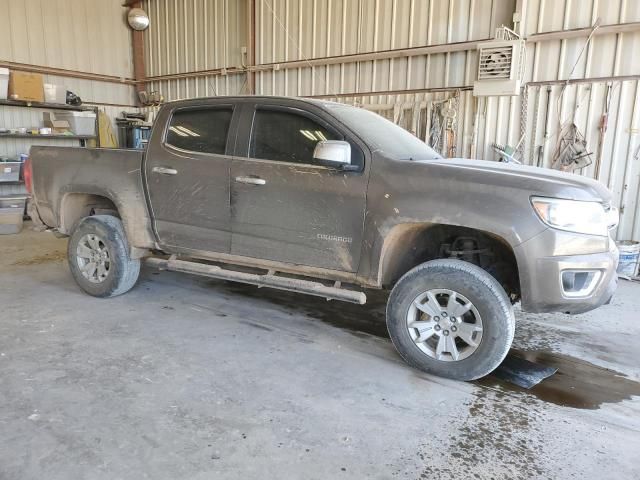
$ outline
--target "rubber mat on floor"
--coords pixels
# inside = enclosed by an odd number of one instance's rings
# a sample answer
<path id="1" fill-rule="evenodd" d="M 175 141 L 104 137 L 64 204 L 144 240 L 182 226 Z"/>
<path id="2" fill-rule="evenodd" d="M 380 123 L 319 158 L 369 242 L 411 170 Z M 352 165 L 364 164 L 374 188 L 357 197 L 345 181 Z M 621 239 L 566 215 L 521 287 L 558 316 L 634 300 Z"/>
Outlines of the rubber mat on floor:
<path id="1" fill-rule="evenodd" d="M 502 363 L 492 374 L 494 376 L 502 380 L 516 385 L 526 389 L 530 389 L 545 379 L 553 375 L 557 372 L 557 368 L 543 365 L 529 361 L 514 355 L 509 354 Z"/>

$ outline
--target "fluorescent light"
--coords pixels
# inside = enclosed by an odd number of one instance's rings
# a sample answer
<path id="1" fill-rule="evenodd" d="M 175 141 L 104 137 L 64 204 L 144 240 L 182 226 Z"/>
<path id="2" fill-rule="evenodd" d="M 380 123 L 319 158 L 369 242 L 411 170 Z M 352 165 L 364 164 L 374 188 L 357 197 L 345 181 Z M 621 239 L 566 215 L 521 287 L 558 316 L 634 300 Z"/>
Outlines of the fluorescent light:
<path id="1" fill-rule="evenodd" d="M 171 131 L 179 135 L 180 136 L 185 137 L 189 136 L 188 134 L 184 133 L 176 128 L 176 127 L 171 126 L 169 129 Z"/>
<path id="2" fill-rule="evenodd" d="M 307 138 L 312 141 L 316 141 L 317 142 L 318 140 L 310 131 L 306 130 L 300 130 L 300 134 L 301 133 Z"/>
<path id="3" fill-rule="evenodd" d="M 188 135 L 196 137 L 197 137 L 201 136 L 197 133 L 183 126 L 177 126 L 176 128 L 180 130 Z"/>

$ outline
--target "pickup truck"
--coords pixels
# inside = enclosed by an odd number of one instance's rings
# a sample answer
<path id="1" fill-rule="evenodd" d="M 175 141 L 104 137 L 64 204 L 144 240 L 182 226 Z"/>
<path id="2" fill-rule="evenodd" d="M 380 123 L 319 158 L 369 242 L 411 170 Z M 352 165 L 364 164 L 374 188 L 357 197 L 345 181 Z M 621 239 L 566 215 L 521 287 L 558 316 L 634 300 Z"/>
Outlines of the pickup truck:
<path id="1" fill-rule="evenodd" d="M 610 232 L 619 217 L 607 189 L 598 182 L 575 175 L 538 168 L 479 160 L 445 159 L 410 133 L 370 111 L 329 101 L 276 97 L 220 97 L 169 102 L 159 110 L 146 151 L 103 149 L 32 147 L 24 172 L 32 196 L 31 217 L 68 237 L 68 262 L 75 281 L 89 295 L 112 298 L 134 287 L 143 261 L 158 268 L 276 288 L 363 304 L 366 300 L 365 289 L 390 289 L 386 314 L 391 341 L 406 362 L 429 373 L 468 381 L 488 374 L 500 364 L 510 348 L 515 328 L 513 305 L 519 301 L 524 311 L 582 313 L 610 301 L 616 286 L 617 249 Z"/>

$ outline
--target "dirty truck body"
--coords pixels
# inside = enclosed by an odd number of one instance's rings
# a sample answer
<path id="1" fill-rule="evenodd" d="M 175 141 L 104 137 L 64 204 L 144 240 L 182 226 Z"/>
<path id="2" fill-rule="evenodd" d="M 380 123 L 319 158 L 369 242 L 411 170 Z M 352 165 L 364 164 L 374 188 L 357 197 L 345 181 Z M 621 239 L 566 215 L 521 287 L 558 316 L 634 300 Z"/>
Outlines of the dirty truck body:
<path id="1" fill-rule="evenodd" d="M 146 151 L 70 148 L 32 147 L 29 163 L 35 217 L 62 234 L 70 235 L 69 263 L 79 285 L 95 296 L 112 296 L 133 287 L 142 257 L 163 268 L 287 289 L 360 303 L 365 302 L 364 288 L 391 288 L 387 319 L 392 340 L 405 360 L 418 368 L 454 378 L 469 379 L 486 374 L 503 359 L 513 336 L 513 303 L 521 301 L 523 311 L 580 313 L 596 308 L 612 298 L 616 283 L 617 250 L 608 230 L 618 222 L 609 191 L 599 183 L 575 175 L 517 165 L 462 159 L 444 159 L 406 131 L 368 111 L 329 102 L 273 97 L 224 97 L 168 103 L 160 110 Z"/>

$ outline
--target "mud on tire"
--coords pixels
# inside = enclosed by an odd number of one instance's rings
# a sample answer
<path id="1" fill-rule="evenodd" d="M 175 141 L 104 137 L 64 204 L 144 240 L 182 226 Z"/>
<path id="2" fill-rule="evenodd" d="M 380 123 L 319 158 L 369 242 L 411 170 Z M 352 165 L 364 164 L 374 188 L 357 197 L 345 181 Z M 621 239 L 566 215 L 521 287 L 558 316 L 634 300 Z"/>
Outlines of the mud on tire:
<path id="1" fill-rule="evenodd" d="M 423 371 L 441 376 L 465 381 L 477 379 L 490 373 L 500 364 L 507 354 L 514 337 L 515 323 L 513 309 L 506 293 L 496 279 L 476 265 L 459 260 L 444 259 L 426 262 L 409 271 L 394 286 L 387 304 L 387 326 L 393 343 L 398 352 L 407 363 Z M 451 315 L 446 315 L 450 306 Z M 447 338 L 442 339 L 446 331 Z"/>
<path id="2" fill-rule="evenodd" d="M 69 266 L 74 279 L 81 289 L 92 296 L 101 297 L 113 297 L 127 292 L 136 284 L 140 271 L 140 259 L 130 259 L 129 252 L 129 247 L 124 229 L 121 220 L 116 217 L 107 215 L 97 215 L 83 218 L 76 226 L 69 240 L 67 249 Z"/>

